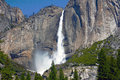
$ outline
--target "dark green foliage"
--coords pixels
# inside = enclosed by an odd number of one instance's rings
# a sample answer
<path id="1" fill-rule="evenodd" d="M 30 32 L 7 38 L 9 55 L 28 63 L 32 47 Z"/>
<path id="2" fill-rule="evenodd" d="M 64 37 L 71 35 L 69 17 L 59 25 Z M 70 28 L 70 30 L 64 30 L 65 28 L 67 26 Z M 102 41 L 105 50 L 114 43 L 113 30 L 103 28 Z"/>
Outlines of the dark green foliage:
<path id="1" fill-rule="evenodd" d="M 5 64 L 6 58 L 7 60 L 7 55 L 3 54 L 2 50 L 1 52 L 0 50 L 0 63 Z"/>
<path id="2" fill-rule="evenodd" d="M 60 69 L 59 74 L 59 80 L 65 80 L 63 71 L 64 70 Z"/>
<path id="3" fill-rule="evenodd" d="M 119 71 L 120 69 L 120 49 L 118 51 L 117 60 L 117 64 Z"/>
<path id="4" fill-rule="evenodd" d="M 5 55 L 3 51 L 0 51 L 0 63 L 4 65 L 6 66 L 4 67 L 9 67 L 10 68 L 10 71 L 16 72 L 20 72 L 24 71 L 24 68 L 11 60 L 11 58 L 10 60 L 6 54 Z M 8 65 L 9 63 L 9 66 Z"/>
<path id="5" fill-rule="evenodd" d="M 74 75 L 74 79 L 72 80 L 78 80 L 78 73 L 76 69 L 75 68 Z"/>
<path id="6" fill-rule="evenodd" d="M 66 62 L 70 63 L 72 62 L 73 64 L 74 62 L 80 64 L 80 63 L 86 65 L 95 65 L 96 61 L 97 63 L 97 57 L 96 59 L 97 55 L 98 54 L 85 53 L 79 57 L 78 56 L 80 55 L 76 54 L 73 56 L 71 56 L 73 57 Z"/>
<path id="7" fill-rule="evenodd" d="M 17 72 L 18 72 L 22 71 L 20 72 L 24 71 L 24 68 L 14 62 L 10 59 L 8 57 L 5 53 L 4 55 L 4 52 L 0 51 L 0 63 L 4 65 L 4 68 L 1 68 L 0 71 L 2 79 L 3 80 L 12 80 L 12 75 L 13 75 Z"/>
<path id="8" fill-rule="evenodd" d="M 62 69 L 60 69 L 58 74 L 57 76 L 57 71 L 55 67 L 54 62 L 52 62 L 52 65 L 50 69 L 51 70 L 49 74 L 49 77 L 45 80 L 68 80 L 68 78 L 64 76 L 64 73 Z M 58 75 L 59 75 L 59 76 L 58 77 Z"/>
<path id="9" fill-rule="evenodd" d="M 0 50 L 0 64 L 4 65 L 4 67 L 2 68 L 0 68 L 0 72 L 1 74 L 2 80 L 12 80 L 12 76 L 17 72 L 18 73 L 19 72 L 23 72 L 24 70 L 24 68 L 16 63 L 14 62 L 10 59 L 9 58 L 5 53 L 4 55 L 4 52 Z M 22 78 L 22 80 L 23 80 L 23 79 Z"/>
<path id="10" fill-rule="evenodd" d="M 29 72 L 28 73 L 26 79 L 27 80 L 31 80 L 31 78 Z"/>
<path id="11" fill-rule="evenodd" d="M 16 74 L 15 80 L 19 80 L 18 74 L 17 76 Z"/>
<path id="12" fill-rule="evenodd" d="M 55 67 L 54 62 L 52 62 L 52 65 L 50 69 L 51 69 L 51 72 L 50 72 L 48 80 L 57 80 L 57 71 Z"/>
<path id="13" fill-rule="evenodd" d="M 69 63 L 74 63 L 88 65 L 96 65 L 97 61 L 97 58 L 98 54 L 101 50 L 102 48 L 104 50 L 105 54 L 109 54 L 110 55 L 115 51 L 117 50 L 113 49 L 109 46 L 110 42 L 109 40 L 105 39 L 106 40 L 96 42 L 91 46 L 87 48 L 83 49 L 77 49 L 75 53 L 72 57 L 73 58 L 71 58 L 66 62 Z"/>
<path id="14" fill-rule="evenodd" d="M 120 70 L 118 70 L 117 73 L 117 80 L 120 80 Z"/>
<path id="15" fill-rule="evenodd" d="M 0 63 L 4 65 L 4 68 L 1 68 L 0 71 L 2 79 L 0 80 L 12 80 L 12 75 L 16 74 L 14 73 L 16 72 L 23 71 L 24 70 L 22 66 L 21 68 L 18 64 L 14 63 L 11 59 L 10 60 L 6 54 L 5 55 L 3 51 L 0 51 Z"/>
<path id="16" fill-rule="evenodd" d="M 118 49 L 117 62 L 117 76 L 118 80 L 120 80 L 120 49 Z"/>
<path id="17" fill-rule="evenodd" d="M 36 72 L 35 75 L 34 80 L 39 80 L 38 75 Z"/>
<path id="18" fill-rule="evenodd" d="M 107 65 L 106 56 L 103 49 L 101 49 L 100 53 L 98 55 L 98 64 L 99 62 L 98 71 L 98 80 L 107 80 Z"/>
<path id="19" fill-rule="evenodd" d="M 118 56 L 119 57 L 117 54 L 117 61 L 116 58 L 115 59 L 112 55 L 110 56 L 106 56 L 105 51 L 105 49 L 102 49 L 100 53 L 98 55 L 98 64 L 99 62 L 98 71 L 98 80 L 120 80 L 120 76 L 118 75 L 120 75 L 120 71 L 118 67 L 119 63 L 118 65 L 119 61 L 118 58 L 119 60 Z"/>
<path id="20" fill-rule="evenodd" d="M 20 80 L 25 80 L 25 73 L 22 73 L 20 77 Z"/>
<path id="21" fill-rule="evenodd" d="M 68 80 L 68 76 L 67 78 L 66 76 L 64 80 Z"/>
<path id="22" fill-rule="evenodd" d="M 10 61 L 8 57 L 7 57 L 5 61 L 5 65 L 4 63 L 5 67 L 5 68 L 9 68 L 10 69 L 12 65 L 11 66 Z"/>
<path id="23" fill-rule="evenodd" d="M 113 56 L 112 58 L 111 56 L 110 62 L 110 66 L 109 64 L 110 69 L 109 78 L 111 80 L 117 80 L 117 66 L 116 61 Z"/>
<path id="24" fill-rule="evenodd" d="M 2 75 L 2 79 L 0 80 L 12 80 L 12 76 L 14 72 L 10 70 L 11 64 L 10 65 L 10 61 L 7 56 L 5 63 L 5 67 L 1 70 Z"/>
<path id="25" fill-rule="evenodd" d="M 100 51 L 99 48 L 100 44 L 104 41 L 100 41 L 95 43 L 89 48 L 88 48 L 80 50 L 79 49 L 75 51 L 77 52 L 75 52 L 76 54 L 71 57 L 73 58 L 71 58 L 66 62 L 69 63 L 75 63 L 87 65 L 95 65 L 97 61 L 97 55 Z M 80 54 L 81 54 L 81 55 L 80 56 Z"/>
<path id="26" fill-rule="evenodd" d="M 3 68 L 1 72 L 2 76 L 1 75 L 2 79 L 0 80 L 12 80 L 12 72 L 8 69 L 10 68 L 4 68 L 4 70 Z"/>
<path id="27" fill-rule="evenodd" d="M 42 76 L 39 74 L 35 73 L 35 75 L 34 80 L 43 80 Z"/>

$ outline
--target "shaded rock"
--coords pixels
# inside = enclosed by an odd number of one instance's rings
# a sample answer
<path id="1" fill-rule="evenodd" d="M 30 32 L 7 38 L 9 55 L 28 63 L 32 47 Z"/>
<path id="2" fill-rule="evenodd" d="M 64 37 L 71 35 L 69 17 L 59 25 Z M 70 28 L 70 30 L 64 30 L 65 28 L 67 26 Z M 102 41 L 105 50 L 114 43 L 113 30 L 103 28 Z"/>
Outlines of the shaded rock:
<path id="1" fill-rule="evenodd" d="M 120 5 L 119 0 L 70 0 L 67 5 L 65 9 L 64 26 L 65 43 L 66 53 L 74 53 L 75 50 L 79 48 L 83 48 L 92 44 L 97 41 L 105 39 L 110 36 L 110 35 L 115 33 L 116 30 L 119 26 L 120 7 L 119 9 Z"/>

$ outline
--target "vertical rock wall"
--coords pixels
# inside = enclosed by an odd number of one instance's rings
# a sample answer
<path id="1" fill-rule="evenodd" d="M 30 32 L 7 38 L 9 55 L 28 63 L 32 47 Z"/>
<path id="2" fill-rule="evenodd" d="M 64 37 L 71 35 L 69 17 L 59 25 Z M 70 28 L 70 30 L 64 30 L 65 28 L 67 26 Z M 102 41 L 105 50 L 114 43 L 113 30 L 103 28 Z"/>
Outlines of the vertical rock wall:
<path id="1" fill-rule="evenodd" d="M 64 29 L 65 41 L 66 53 L 73 53 L 76 49 L 85 47 L 92 44 L 93 43 L 97 41 L 102 40 L 106 38 L 112 34 L 114 34 L 114 33 L 118 26 L 119 28 L 120 7 L 120 1 L 118 0 L 70 0 L 68 4 L 65 9 L 64 25 Z"/>

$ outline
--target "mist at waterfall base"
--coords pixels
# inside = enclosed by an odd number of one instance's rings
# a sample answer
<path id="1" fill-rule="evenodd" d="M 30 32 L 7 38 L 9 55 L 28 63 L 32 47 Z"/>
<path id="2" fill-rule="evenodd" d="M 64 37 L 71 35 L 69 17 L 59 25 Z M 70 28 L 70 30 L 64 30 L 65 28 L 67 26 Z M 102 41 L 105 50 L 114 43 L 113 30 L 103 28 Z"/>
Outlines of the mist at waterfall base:
<path id="1" fill-rule="evenodd" d="M 44 71 L 50 68 L 52 62 L 52 58 L 50 57 L 48 52 L 43 51 L 39 50 L 37 50 L 35 54 L 35 64 L 37 73 L 40 73 L 41 75 L 45 72 Z"/>
<path id="2" fill-rule="evenodd" d="M 44 72 L 45 71 L 51 67 L 51 64 L 53 60 L 55 64 L 61 64 L 65 62 L 67 60 L 65 59 L 66 57 L 63 44 L 64 36 L 62 32 L 63 23 L 64 11 L 62 11 L 62 14 L 60 18 L 59 26 L 57 35 L 58 37 L 57 46 L 57 50 L 52 53 L 54 54 L 50 55 L 49 54 L 47 51 L 43 51 L 39 50 L 35 51 L 35 56 L 34 60 L 35 58 L 34 62 L 35 60 L 36 71 L 42 75 Z"/>

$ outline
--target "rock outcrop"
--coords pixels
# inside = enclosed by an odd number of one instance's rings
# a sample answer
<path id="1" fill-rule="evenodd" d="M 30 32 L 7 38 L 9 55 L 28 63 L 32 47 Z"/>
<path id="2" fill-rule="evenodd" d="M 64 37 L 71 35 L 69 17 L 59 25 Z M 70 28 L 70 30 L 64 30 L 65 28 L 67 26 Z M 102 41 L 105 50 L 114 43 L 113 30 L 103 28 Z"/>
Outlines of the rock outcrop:
<path id="1" fill-rule="evenodd" d="M 65 67 L 64 65 L 64 68 L 62 64 L 62 69 L 64 73 L 64 76 L 69 78 L 67 79 L 70 80 L 74 78 L 74 74 L 75 68 L 77 70 L 78 74 L 78 76 L 79 80 L 96 80 L 97 76 L 96 78 L 97 74 L 97 66 L 81 66 L 83 65 L 77 66 L 67 66 Z M 43 75 L 44 77 L 48 77 L 50 72 L 50 70 L 47 70 Z M 58 76 L 59 74 L 59 67 L 56 68 L 58 68 L 57 73 Z"/>
<path id="2" fill-rule="evenodd" d="M 114 33 L 119 26 L 120 28 L 120 1 L 118 0 L 70 0 L 68 4 L 65 9 L 64 26 L 65 43 L 64 45 L 66 49 L 66 53 L 73 53 L 76 49 L 85 47 L 90 45 L 97 41 L 105 39 L 112 34 L 114 34 Z"/>
<path id="3" fill-rule="evenodd" d="M 76 68 L 77 72 L 78 70 L 79 80 L 96 80 L 97 72 L 97 66 L 78 66 L 78 67 L 70 67 L 66 69 L 62 70 L 64 71 L 64 75 L 68 77 L 68 80 L 72 80 L 70 79 L 74 78 L 74 74 L 75 68 Z"/>
<path id="4" fill-rule="evenodd" d="M 16 25 L 19 24 L 24 21 L 24 16 L 22 12 L 19 8 L 14 8 L 16 7 L 13 8 L 8 5 L 5 1 L 6 0 L 0 0 L 0 33 L 3 32 L 4 32 L 12 28 Z"/>

